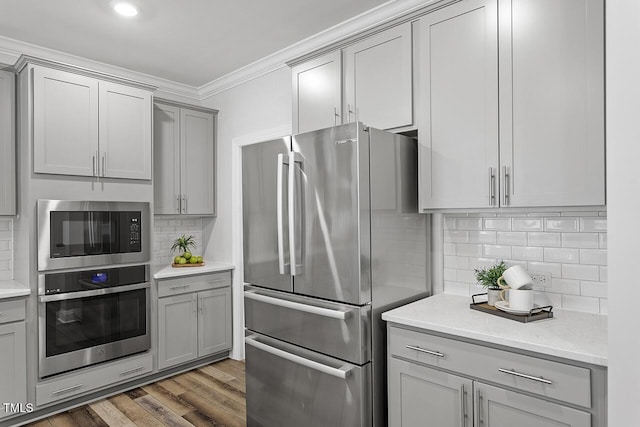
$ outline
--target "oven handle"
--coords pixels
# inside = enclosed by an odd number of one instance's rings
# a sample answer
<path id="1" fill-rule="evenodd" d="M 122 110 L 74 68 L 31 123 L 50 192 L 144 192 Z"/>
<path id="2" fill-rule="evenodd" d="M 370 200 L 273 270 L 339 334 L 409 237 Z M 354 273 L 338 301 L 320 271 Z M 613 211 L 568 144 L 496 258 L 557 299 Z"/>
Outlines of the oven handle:
<path id="1" fill-rule="evenodd" d="M 150 288 L 151 282 L 146 282 L 144 283 L 140 283 L 129 285 L 105 288 L 95 290 L 65 293 L 59 294 L 39 296 L 39 302 L 43 303 L 56 301 L 77 299 L 96 296 L 118 293 L 147 288 Z"/>
<path id="2" fill-rule="evenodd" d="M 336 368 L 317 362 L 311 360 L 276 348 L 260 342 L 252 337 L 245 337 L 245 343 L 251 346 L 263 351 L 292 362 L 306 367 L 341 379 L 345 379 L 351 375 L 352 368 L 346 364 L 340 368 Z"/>

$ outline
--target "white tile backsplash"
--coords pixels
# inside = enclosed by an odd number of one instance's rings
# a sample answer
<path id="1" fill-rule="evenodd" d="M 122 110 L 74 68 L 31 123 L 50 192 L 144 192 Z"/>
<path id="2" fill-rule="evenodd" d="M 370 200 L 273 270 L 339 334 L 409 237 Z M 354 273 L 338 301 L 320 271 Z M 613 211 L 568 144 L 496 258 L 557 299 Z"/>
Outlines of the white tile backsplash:
<path id="1" fill-rule="evenodd" d="M 0 219 L 0 280 L 8 280 L 13 279 L 13 219 Z"/>
<path id="2" fill-rule="evenodd" d="M 170 249 L 174 241 L 182 235 L 193 235 L 198 246 L 193 251 L 194 254 L 202 255 L 204 251 L 202 234 L 202 218 L 198 217 L 160 216 L 155 216 L 154 221 L 154 238 L 152 264 L 166 264 L 171 262 L 173 257 L 178 253 L 172 253 Z"/>
<path id="3" fill-rule="evenodd" d="M 607 270 L 607 223 L 606 212 L 584 212 L 521 213 L 513 214 L 506 212 L 483 214 L 443 214 L 444 264 L 444 288 L 446 293 L 469 295 L 483 291 L 475 283 L 474 269 L 490 266 L 503 259 L 508 265 L 521 264 L 530 272 L 549 273 L 552 278 L 550 284 L 535 288 L 556 307 L 579 311 L 608 314 L 607 297 L 608 293 Z"/>

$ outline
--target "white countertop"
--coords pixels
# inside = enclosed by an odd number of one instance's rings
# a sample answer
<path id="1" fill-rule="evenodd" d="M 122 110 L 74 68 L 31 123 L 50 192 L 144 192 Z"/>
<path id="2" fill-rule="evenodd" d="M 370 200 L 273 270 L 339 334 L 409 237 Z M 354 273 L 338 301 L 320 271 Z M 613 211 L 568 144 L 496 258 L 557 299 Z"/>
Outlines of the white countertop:
<path id="1" fill-rule="evenodd" d="M 204 260 L 204 265 L 200 267 L 181 267 L 175 268 L 170 265 L 152 266 L 153 277 L 156 279 L 161 279 L 172 278 L 191 275 L 211 273 L 236 269 L 234 264 L 229 263 Z"/>
<path id="2" fill-rule="evenodd" d="M 540 353 L 607 367 L 608 360 L 607 351 L 607 341 L 608 323 L 607 316 L 559 309 L 553 309 L 554 318 L 527 323 L 523 323 L 470 309 L 471 298 L 457 295 L 440 294 L 382 313 L 382 319 L 388 322 L 434 331 Z"/>
<path id="3" fill-rule="evenodd" d="M 30 291 L 29 287 L 20 282 L 13 280 L 0 280 L 0 299 L 10 298 L 30 295 L 31 291 Z"/>

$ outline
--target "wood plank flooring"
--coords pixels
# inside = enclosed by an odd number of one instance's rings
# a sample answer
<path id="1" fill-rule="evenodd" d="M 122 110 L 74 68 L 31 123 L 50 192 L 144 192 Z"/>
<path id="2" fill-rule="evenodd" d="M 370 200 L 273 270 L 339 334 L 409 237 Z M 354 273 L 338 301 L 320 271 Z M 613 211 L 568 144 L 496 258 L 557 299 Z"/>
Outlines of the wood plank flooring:
<path id="1" fill-rule="evenodd" d="M 28 425 L 30 427 L 103 427 L 107 426 L 130 427 L 134 426 L 147 427 L 167 426 L 171 427 L 206 426 L 221 426 L 234 427 L 246 426 L 245 379 L 245 367 L 243 362 L 227 359 L 138 388 L 91 404 L 58 414 Z"/>

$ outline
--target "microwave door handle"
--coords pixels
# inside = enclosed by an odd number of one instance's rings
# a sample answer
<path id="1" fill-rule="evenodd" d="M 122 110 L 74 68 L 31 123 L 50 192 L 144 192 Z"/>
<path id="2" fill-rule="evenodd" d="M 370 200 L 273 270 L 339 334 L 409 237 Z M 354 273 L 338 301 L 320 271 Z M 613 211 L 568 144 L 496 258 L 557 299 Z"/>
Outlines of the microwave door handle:
<path id="1" fill-rule="evenodd" d="M 284 165 L 289 165 L 288 156 L 282 153 L 277 155 L 277 182 L 276 197 L 277 229 L 278 258 L 279 268 L 279 274 L 290 274 L 290 264 L 285 261 L 285 244 L 290 243 L 284 239 L 284 218 L 283 193 Z M 285 156 L 287 156 L 286 162 L 285 160 Z"/>

